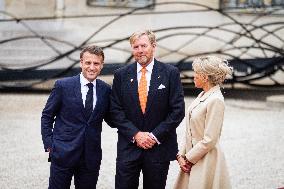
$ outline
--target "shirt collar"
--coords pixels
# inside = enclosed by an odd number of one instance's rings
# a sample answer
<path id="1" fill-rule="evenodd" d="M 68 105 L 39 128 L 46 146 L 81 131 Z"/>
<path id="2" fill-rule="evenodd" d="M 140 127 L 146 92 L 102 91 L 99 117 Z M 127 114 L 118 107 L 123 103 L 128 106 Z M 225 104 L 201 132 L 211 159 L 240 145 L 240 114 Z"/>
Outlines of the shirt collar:
<path id="1" fill-rule="evenodd" d="M 153 68 L 154 64 L 154 58 L 149 65 L 148 63 L 147 67 L 146 65 L 146 70 L 150 73 L 152 73 Z M 139 73 L 142 69 L 143 68 L 137 61 L 137 73 Z"/>
<path id="2" fill-rule="evenodd" d="M 84 74 L 80 73 L 80 80 L 81 86 L 85 86 L 89 83 L 90 83 L 83 75 Z M 94 87 L 96 86 L 96 79 L 92 82 L 91 83 L 93 83 Z"/>

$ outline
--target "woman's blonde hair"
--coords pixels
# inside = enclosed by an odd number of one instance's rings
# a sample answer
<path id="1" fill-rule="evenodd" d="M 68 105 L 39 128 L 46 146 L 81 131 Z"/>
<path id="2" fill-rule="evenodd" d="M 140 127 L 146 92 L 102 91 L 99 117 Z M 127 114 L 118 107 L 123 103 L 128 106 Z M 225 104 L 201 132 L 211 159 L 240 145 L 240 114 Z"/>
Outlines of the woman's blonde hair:
<path id="1" fill-rule="evenodd" d="M 206 56 L 202 57 L 199 57 L 194 60 L 192 66 L 194 71 L 203 75 L 209 76 L 208 77 L 208 79 L 209 83 L 215 86 L 216 85 L 221 85 L 224 81 L 227 75 L 231 75 L 233 70 L 234 69 L 230 66 L 229 65 L 227 60 L 216 56 Z"/>

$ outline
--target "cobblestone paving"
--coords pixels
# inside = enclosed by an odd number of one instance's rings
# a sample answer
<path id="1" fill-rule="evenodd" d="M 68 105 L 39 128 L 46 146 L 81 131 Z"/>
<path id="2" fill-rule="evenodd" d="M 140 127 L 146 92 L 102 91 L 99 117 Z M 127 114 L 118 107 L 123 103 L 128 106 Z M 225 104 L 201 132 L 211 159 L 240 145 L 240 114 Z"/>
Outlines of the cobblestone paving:
<path id="1" fill-rule="evenodd" d="M 276 109 L 266 106 L 265 101 L 242 100 L 226 99 L 227 106 L 225 114 L 225 118 L 221 142 L 228 164 L 232 185 L 234 189 L 273 189 L 284 187 L 284 109 Z M 48 187 L 49 165 L 47 161 L 47 155 L 43 150 L 40 133 L 40 121 L 41 111 L 45 104 L 48 94 L 0 94 L 0 146 L 1 150 L 0 161 L 0 189 L 42 189 Z M 110 128 L 105 124 L 102 135 L 102 141 L 103 157 L 97 189 L 110 189 L 114 188 L 115 165 L 116 151 L 116 143 L 117 137 L 116 130 Z M 171 162 L 167 183 L 167 189 L 172 188 L 178 171 L 178 167 L 176 162 Z M 181 141 L 185 128 L 185 121 L 177 128 L 178 140 Z M 186 97 L 186 106 L 194 99 L 191 97 Z"/>

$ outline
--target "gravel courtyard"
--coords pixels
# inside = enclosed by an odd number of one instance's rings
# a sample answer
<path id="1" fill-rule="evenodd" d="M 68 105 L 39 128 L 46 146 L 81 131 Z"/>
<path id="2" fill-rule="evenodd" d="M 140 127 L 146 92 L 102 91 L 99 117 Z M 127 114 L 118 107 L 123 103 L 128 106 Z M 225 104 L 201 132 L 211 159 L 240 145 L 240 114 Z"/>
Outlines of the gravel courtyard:
<path id="1" fill-rule="evenodd" d="M 267 106 L 266 102 L 262 100 L 241 99 L 226 98 L 226 104 L 227 104 L 221 142 L 227 161 L 232 185 L 234 189 L 273 189 L 284 187 L 284 108 L 275 108 Z M 41 112 L 49 94 L 2 94 L 0 96 L 0 147 L 1 151 L 0 162 L 0 189 L 40 189 L 47 188 L 48 184 L 49 170 L 49 164 L 47 161 L 47 154 L 44 152 L 40 132 L 40 120 Z M 97 189 L 110 189 L 114 188 L 116 145 L 117 136 L 116 129 L 112 129 L 105 124 L 102 134 L 102 141 L 103 157 Z M 172 162 L 169 171 L 166 189 L 171 189 L 174 183 L 178 170 L 177 162 Z M 177 130 L 178 136 L 178 140 L 181 141 L 185 128 L 185 119 Z M 185 99 L 187 107 L 192 102 L 193 98 L 190 96 Z"/>

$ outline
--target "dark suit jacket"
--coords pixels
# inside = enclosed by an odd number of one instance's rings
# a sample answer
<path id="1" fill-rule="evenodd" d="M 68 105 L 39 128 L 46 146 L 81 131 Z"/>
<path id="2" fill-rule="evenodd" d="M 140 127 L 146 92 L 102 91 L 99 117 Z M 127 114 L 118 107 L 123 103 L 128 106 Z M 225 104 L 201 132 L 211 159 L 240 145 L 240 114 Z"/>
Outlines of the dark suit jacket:
<path id="1" fill-rule="evenodd" d="M 45 107 L 42 113 L 41 122 L 41 130 L 42 138 L 45 150 L 51 147 L 51 161 L 64 167 L 71 167 L 78 163 L 83 152 L 85 158 L 86 166 L 91 169 L 97 169 L 97 167 L 100 163 L 102 157 L 101 144 L 101 140 L 102 122 L 105 117 L 106 119 L 109 108 L 109 98 L 111 90 L 109 85 L 98 79 L 96 81 L 96 88 L 97 100 L 95 108 L 89 120 L 86 119 L 81 93 L 80 76 L 76 76 L 67 78 L 57 81 L 48 99 Z"/>
<path id="2" fill-rule="evenodd" d="M 155 60 L 151 78 L 146 107 L 146 111 L 144 115 L 143 114 L 140 107 L 138 94 L 137 65 L 136 63 L 126 66 L 120 69 L 115 73 L 113 83 L 111 98 L 111 106 L 110 110 L 113 123 L 118 129 L 117 161 L 132 161 L 138 159 L 142 154 L 151 161 L 167 161 L 174 160 L 178 150 L 176 128 L 180 123 L 184 117 L 184 111 L 185 111 L 183 90 L 178 69 L 173 66 L 159 62 Z M 152 132 L 161 143 L 160 145 L 155 145 L 152 149 L 144 150 L 140 148 L 133 141 L 132 143 L 134 135 L 139 131 L 143 131 Z M 165 88 L 157 89 L 164 84 Z"/>

